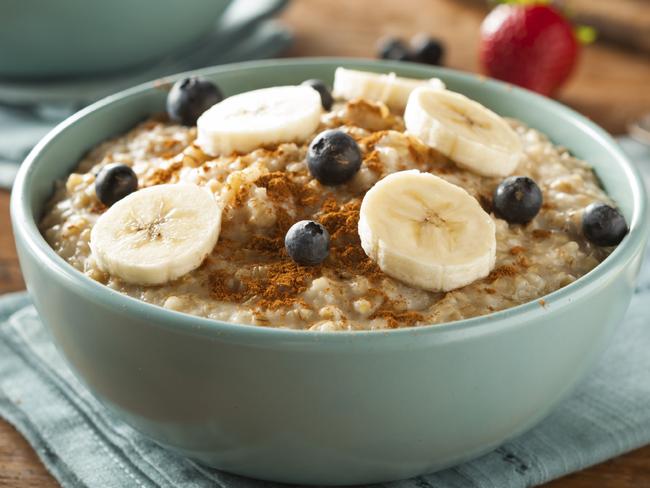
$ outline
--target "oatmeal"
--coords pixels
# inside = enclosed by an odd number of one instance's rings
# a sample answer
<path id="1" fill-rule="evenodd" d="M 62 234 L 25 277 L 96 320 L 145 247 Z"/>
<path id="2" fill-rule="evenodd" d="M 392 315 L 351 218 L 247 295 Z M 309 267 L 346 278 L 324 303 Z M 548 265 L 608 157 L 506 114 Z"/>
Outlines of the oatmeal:
<path id="1" fill-rule="evenodd" d="M 612 249 L 594 245 L 583 236 L 582 219 L 584 208 L 595 202 L 611 203 L 588 164 L 572 156 L 565 148 L 554 146 L 544 135 L 514 120 L 509 120 L 524 150 L 513 174 L 531 177 L 540 188 L 544 200 L 538 214 L 526 225 L 513 224 L 495 216 L 492 193 L 504 178 L 484 176 L 463 168 L 405 131 L 404 118 L 381 103 L 359 99 L 338 104 L 320 116 L 317 128 L 305 143 L 287 142 L 261 147 L 246 153 L 215 157 L 208 155 L 196 145 L 197 128 L 177 125 L 163 116 L 150 118 L 119 137 L 100 144 L 87 154 L 67 180 L 59 184 L 40 224 L 43 235 L 61 257 L 85 275 L 119 292 L 162 307 L 222 321 L 263 326 L 319 330 L 382 329 L 441 323 L 482 315 L 537 299 L 578 279 L 604 259 Z M 489 275 L 447 292 L 418 289 L 388 275 L 363 251 L 358 234 L 359 210 L 365 194 L 381 179 L 395 172 L 413 169 L 433 174 L 464 189 L 477 200 L 493 221 L 496 239 L 495 261 Z M 95 178 L 100 169 L 115 162 L 132 168 L 140 188 L 172 183 L 189 183 L 208 189 L 222 206 L 221 229 L 217 243 L 199 267 L 171 281 L 151 286 L 130 283 L 104 271 L 99 266 L 89 244 L 92 227 L 108 208 L 96 197 Z M 309 143 L 319 132 L 338 127 L 358 144 L 362 164 L 348 182 L 326 187 L 313 177 L 306 162 Z M 314 220 L 329 233 L 329 252 L 320 264 L 301 265 L 288 255 L 284 239 L 291 225 L 302 220 Z"/>

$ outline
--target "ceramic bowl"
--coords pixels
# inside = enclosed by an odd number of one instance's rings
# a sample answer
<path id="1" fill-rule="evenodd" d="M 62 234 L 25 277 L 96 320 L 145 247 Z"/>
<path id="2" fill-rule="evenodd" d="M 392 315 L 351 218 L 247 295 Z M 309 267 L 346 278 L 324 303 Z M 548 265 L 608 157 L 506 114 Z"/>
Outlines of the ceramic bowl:
<path id="1" fill-rule="evenodd" d="M 47 1 L 36 4 L 22 0 L 3 0 L 0 18 L 0 77 L 49 78 L 56 76 L 74 76 L 112 72 L 150 62 L 178 52 L 209 31 L 231 0 L 112 0 L 108 1 L 66 0 Z"/>
<path id="2" fill-rule="evenodd" d="M 167 310 L 126 297 L 85 277 L 56 255 L 38 232 L 37 222 L 55 181 L 66 176 L 86 150 L 105 139 L 125 131 L 151 113 L 162 111 L 166 94 L 159 85 L 145 84 L 105 99 L 76 114 L 52 131 L 29 155 L 14 186 L 11 209 L 16 241 L 24 277 L 35 305 L 60 350 L 81 380 L 113 413 L 159 444 L 213 467 L 257 478 L 303 484 L 353 484 L 393 480 L 433 471 L 476 457 L 535 425 L 567 394 L 603 349 L 624 314 L 632 295 L 649 224 L 644 192 L 639 175 L 607 133 L 582 116 L 553 101 L 506 84 L 455 71 L 412 64 L 340 59 L 303 59 L 243 63 L 198 71 L 218 83 L 228 95 L 265 86 L 297 83 L 310 77 L 331 81 L 335 67 L 340 65 L 417 77 L 440 76 L 451 89 L 459 91 L 503 114 L 521 119 L 591 163 L 630 223 L 630 233 L 605 261 L 579 280 L 537 301 L 486 316 L 441 325 L 386 331 L 326 333 L 243 326 L 199 318 Z"/>

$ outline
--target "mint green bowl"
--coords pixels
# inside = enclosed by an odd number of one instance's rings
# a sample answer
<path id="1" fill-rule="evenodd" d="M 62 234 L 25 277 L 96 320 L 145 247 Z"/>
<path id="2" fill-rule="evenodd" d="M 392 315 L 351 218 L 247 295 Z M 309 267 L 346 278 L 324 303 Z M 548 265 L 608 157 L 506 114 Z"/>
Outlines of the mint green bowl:
<path id="1" fill-rule="evenodd" d="M 113 72 L 152 62 L 186 49 L 209 31 L 229 4 L 230 0 L 54 0 L 38 2 L 31 0 L 2 0 L 0 20 L 0 77 L 21 78 L 50 78 L 54 76 L 74 76 Z"/>
<path id="2" fill-rule="evenodd" d="M 624 313 L 632 295 L 648 229 L 646 198 L 639 175 L 607 133 L 588 120 L 560 104 L 518 88 L 450 70 L 410 64 L 342 59 L 301 59 L 244 63 L 198 71 L 217 82 L 229 94 L 266 86 L 296 83 L 308 78 L 332 79 L 334 68 L 341 65 L 416 77 L 440 76 L 451 89 L 460 91 L 503 114 L 520 118 L 593 164 L 609 193 L 617 200 L 630 225 L 630 234 L 601 265 L 574 283 L 545 297 L 546 306 L 533 302 L 483 317 L 441 325 L 389 331 L 331 333 L 296 331 L 235 325 L 185 315 L 128 298 L 83 276 L 52 252 L 35 226 L 54 181 L 66 176 L 86 150 L 107 138 L 122 132 L 151 113 L 163 110 L 166 92 L 148 83 L 105 99 L 76 114 L 52 131 L 30 154 L 21 169 L 12 194 L 11 213 L 22 270 L 34 303 L 61 351 L 77 375 L 111 411 L 150 438 L 179 453 L 224 470 L 261 479 L 306 484 L 353 484 L 393 480 L 433 471 L 476 457 L 535 425 L 570 391 L 603 349 Z"/>

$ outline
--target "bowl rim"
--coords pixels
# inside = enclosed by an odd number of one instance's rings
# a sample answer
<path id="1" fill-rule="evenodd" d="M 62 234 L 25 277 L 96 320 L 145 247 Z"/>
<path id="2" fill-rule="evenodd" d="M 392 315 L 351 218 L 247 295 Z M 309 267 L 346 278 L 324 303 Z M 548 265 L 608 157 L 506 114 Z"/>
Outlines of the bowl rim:
<path id="1" fill-rule="evenodd" d="M 136 316 L 153 324 L 179 332 L 212 334 L 248 342 L 266 339 L 292 343 L 349 343 L 400 337 L 406 340 L 424 335 L 442 338 L 459 335 L 494 333 L 524 324 L 574 301 L 610 280 L 615 272 L 628 265 L 644 244 L 648 228 L 647 199 L 640 173 L 608 133 L 589 119 L 560 103 L 525 89 L 479 75 L 450 69 L 402 62 L 372 60 L 360 58 L 314 57 L 263 60 L 228 64 L 180 73 L 138 85 L 101 99 L 69 117 L 54 128 L 32 149 L 21 166 L 12 189 L 11 202 L 11 215 L 16 240 L 21 239 L 30 253 L 51 272 L 86 299 Z M 187 75 L 216 75 L 240 70 L 270 67 L 287 68 L 306 65 L 333 68 L 340 66 L 400 71 L 403 67 L 420 68 L 431 76 L 442 76 L 468 82 L 484 83 L 526 97 L 533 97 L 539 103 L 546 104 L 550 113 L 579 128 L 607 151 L 621 166 L 632 194 L 633 206 L 628 235 L 604 261 L 574 282 L 536 300 L 482 316 L 438 324 L 392 329 L 339 331 L 318 331 L 258 326 L 221 321 L 166 309 L 120 293 L 89 278 L 69 264 L 52 249 L 38 230 L 36 216 L 31 211 L 28 197 L 30 175 L 38 164 L 41 152 L 64 131 L 83 120 L 87 115 L 128 97 L 136 97 L 146 91 L 159 89 L 160 85 Z"/>

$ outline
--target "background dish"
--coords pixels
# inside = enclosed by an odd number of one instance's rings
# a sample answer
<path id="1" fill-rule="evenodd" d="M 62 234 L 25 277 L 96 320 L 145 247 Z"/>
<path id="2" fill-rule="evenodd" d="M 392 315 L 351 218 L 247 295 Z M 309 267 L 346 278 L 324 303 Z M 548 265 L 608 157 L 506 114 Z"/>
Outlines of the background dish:
<path id="1" fill-rule="evenodd" d="M 277 55 L 291 43 L 292 36 L 286 28 L 274 22 L 263 22 L 287 6 L 288 0 L 233 0 L 224 3 L 225 10 L 219 18 L 215 15 L 207 16 L 209 23 L 199 43 L 192 43 L 171 52 L 164 51 L 164 57 L 128 69 L 76 77 L 31 79 L 0 79 L 0 101 L 9 105 L 28 106 L 47 103 L 71 109 L 78 109 L 91 102 L 115 92 L 155 78 L 199 67 L 251 59 L 256 59 Z M 0 45 L 0 78 L 3 74 L 2 67 L 5 63 L 13 65 L 13 60 L 4 62 Z M 17 52 L 12 52 L 11 56 L 19 56 Z"/>
<path id="2" fill-rule="evenodd" d="M 290 30 L 270 17 L 282 10 L 287 4 L 288 0 L 233 0 L 218 20 L 212 23 L 212 28 L 201 40 L 201 46 L 194 44 L 156 62 L 115 73 L 91 76 L 21 80 L 0 78 L 0 129 L 6 137 L 0 138 L 0 188 L 10 189 L 19 165 L 34 145 L 54 126 L 88 104 L 110 94 L 149 80 L 181 71 L 219 64 L 278 56 L 290 46 L 293 40 Z"/>
<path id="3" fill-rule="evenodd" d="M 160 58 L 197 40 L 208 31 L 227 6 L 230 0 L 190 0 L 180 3 L 173 0 L 161 0 L 132 2 L 128 0 L 116 0 L 109 2 L 87 2 L 83 0 L 61 0 L 45 3 L 36 8 L 32 4 L 18 0 L 6 0 L 3 4 L 3 14 L 0 22 L 0 75 L 7 77 L 43 77 L 85 75 L 92 73 L 104 73 L 134 66 Z M 176 28 L 180 25 L 193 28 Z"/>
<path id="4" fill-rule="evenodd" d="M 162 109 L 165 92 L 147 84 L 101 101 L 68 120 L 37 146 L 20 171 L 12 200 L 12 215 L 23 272 L 36 306 L 74 370 L 99 398 L 112 410 L 147 435 L 181 453 L 226 470 L 255 477 L 299 483 L 348 484 L 396 479 L 434 470 L 474 457 L 537 423 L 574 384 L 601 350 L 629 303 L 647 232 L 646 199 L 638 176 L 608 135 L 588 120 L 555 102 L 507 85 L 448 70 L 384 62 L 324 59 L 249 63 L 200 71 L 230 94 L 259 87 L 298 82 L 314 76 L 330 80 L 336 66 L 341 65 L 418 77 L 439 76 L 454 90 L 460 91 L 503 114 L 520 118 L 593 164 L 630 223 L 631 233 L 603 264 L 575 283 L 544 298 L 545 304 L 531 303 L 485 317 L 439 326 L 388 332 L 310 333 L 243 327 L 217 323 L 160 309 L 122 296 L 86 279 L 56 256 L 39 234 L 34 222 L 54 180 L 64 176 L 88 147 L 131 126 L 147 114 Z"/>

